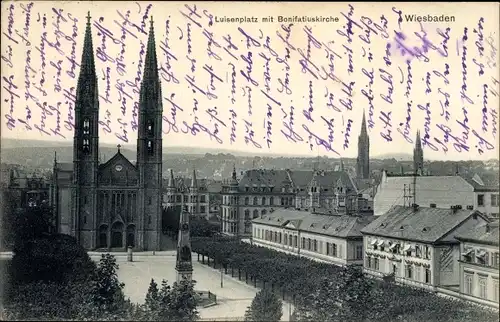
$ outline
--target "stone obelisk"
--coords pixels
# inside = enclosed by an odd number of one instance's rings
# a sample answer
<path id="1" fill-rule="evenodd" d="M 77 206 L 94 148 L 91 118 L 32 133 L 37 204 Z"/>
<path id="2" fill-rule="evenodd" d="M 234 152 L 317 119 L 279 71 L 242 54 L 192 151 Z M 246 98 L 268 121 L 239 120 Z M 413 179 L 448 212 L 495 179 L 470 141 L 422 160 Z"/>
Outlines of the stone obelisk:
<path id="1" fill-rule="evenodd" d="M 177 255 L 176 266 L 177 278 L 177 282 L 185 279 L 191 281 L 193 269 L 192 264 L 191 249 L 190 234 L 189 213 L 186 206 L 182 205 L 182 211 L 180 217 L 179 233 L 178 238 Z"/>

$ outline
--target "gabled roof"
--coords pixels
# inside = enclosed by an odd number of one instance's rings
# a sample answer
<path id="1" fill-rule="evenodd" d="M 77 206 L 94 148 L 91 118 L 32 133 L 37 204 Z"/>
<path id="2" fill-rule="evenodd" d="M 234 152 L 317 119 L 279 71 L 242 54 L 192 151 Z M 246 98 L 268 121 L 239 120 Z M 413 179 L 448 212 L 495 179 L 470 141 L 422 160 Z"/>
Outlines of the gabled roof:
<path id="1" fill-rule="evenodd" d="M 113 157 L 103 164 L 100 164 L 99 166 L 99 170 L 101 170 L 107 168 L 109 165 L 114 164 L 118 162 L 123 162 L 129 166 L 135 169 L 137 169 L 135 165 L 130 162 L 119 150 Z"/>
<path id="2" fill-rule="evenodd" d="M 466 241 L 482 244 L 497 246 L 499 246 L 499 222 L 491 222 L 480 225 L 471 231 L 457 235 L 455 238 L 461 241 Z"/>
<path id="3" fill-rule="evenodd" d="M 287 183 L 292 184 L 292 180 L 289 175 L 287 170 L 280 170 L 258 169 L 252 169 L 245 172 L 243 176 L 239 182 L 239 187 L 241 191 L 244 191 L 246 187 L 274 187 L 274 191 L 279 192 L 286 182 Z"/>
<path id="4" fill-rule="evenodd" d="M 367 235 L 374 235 L 393 238 L 420 241 L 422 242 L 433 243 L 438 241 L 474 214 L 482 215 L 476 211 L 462 209 L 458 210 L 426 207 L 420 207 L 416 210 L 411 207 L 395 206 L 379 217 L 360 231 Z"/>

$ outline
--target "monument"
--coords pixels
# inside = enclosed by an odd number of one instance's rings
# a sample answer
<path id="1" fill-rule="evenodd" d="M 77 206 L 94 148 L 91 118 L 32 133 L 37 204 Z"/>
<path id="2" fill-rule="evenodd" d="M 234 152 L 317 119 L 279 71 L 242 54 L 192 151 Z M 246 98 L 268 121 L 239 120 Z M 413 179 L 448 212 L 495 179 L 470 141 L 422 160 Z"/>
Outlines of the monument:
<path id="1" fill-rule="evenodd" d="M 189 213 L 186 208 L 188 207 L 184 205 L 180 217 L 179 234 L 178 238 L 177 255 L 176 265 L 177 279 L 177 283 L 185 279 L 191 281 L 192 279 L 192 274 L 193 270 L 191 254 L 190 230 L 189 219 Z"/>

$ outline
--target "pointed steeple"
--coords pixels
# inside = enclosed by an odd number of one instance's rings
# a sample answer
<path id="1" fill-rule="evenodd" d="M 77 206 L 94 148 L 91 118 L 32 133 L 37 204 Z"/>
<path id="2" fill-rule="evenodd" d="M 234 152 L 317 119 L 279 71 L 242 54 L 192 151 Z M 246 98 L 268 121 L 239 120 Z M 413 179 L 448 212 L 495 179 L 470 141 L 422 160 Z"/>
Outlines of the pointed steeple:
<path id="1" fill-rule="evenodd" d="M 414 170 L 416 173 L 420 173 L 423 174 L 423 168 L 424 166 L 423 161 L 424 163 L 423 156 L 423 151 L 421 139 L 420 134 L 420 130 L 417 130 L 415 142 L 415 147 L 413 152 Z"/>
<path id="2" fill-rule="evenodd" d="M 96 77 L 94 55 L 92 37 L 91 21 L 90 10 L 87 16 L 87 20 L 83 47 L 81 64 L 80 65 L 80 72 L 79 81 L 82 80 L 87 79 L 92 76 Z"/>
<path id="3" fill-rule="evenodd" d="M 370 175 L 369 166 L 369 137 L 367 133 L 366 120 L 365 115 L 365 111 L 363 111 L 362 122 L 360 131 L 360 135 L 358 137 L 358 152 L 356 172 L 357 172 L 357 178 L 362 179 L 369 179 Z"/>
<path id="4" fill-rule="evenodd" d="M 148 39 L 147 48 L 145 59 L 144 68 L 144 72 L 142 82 L 140 95 L 141 99 L 145 101 L 146 99 L 152 102 L 156 102 L 161 96 L 161 88 L 159 78 L 157 59 L 156 50 L 155 37 L 153 23 L 153 19 L 151 16 L 151 22 Z M 149 106 L 142 106 L 145 108 L 149 108 Z"/>
<path id="5" fill-rule="evenodd" d="M 420 149 L 422 145 L 421 144 L 420 130 L 417 130 L 416 140 L 415 145 L 416 143 L 416 147 L 420 147 Z"/>
<path id="6" fill-rule="evenodd" d="M 232 179 L 234 180 L 238 179 L 236 177 L 236 169 L 234 164 L 233 166 Z"/>
<path id="7" fill-rule="evenodd" d="M 365 136 L 367 136 L 366 119 L 365 116 L 365 111 L 363 111 L 362 122 L 361 127 L 361 131 L 360 135 Z"/>

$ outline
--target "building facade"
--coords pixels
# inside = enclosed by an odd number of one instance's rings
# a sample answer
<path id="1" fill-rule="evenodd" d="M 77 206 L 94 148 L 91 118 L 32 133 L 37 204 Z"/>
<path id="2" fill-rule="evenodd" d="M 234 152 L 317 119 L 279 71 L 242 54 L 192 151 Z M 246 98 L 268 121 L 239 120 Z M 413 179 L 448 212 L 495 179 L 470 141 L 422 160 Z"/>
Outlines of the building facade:
<path id="1" fill-rule="evenodd" d="M 252 221 L 253 226 L 252 243 L 257 245 L 300 256 L 341 266 L 352 265 L 363 265 L 363 238 L 360 230 L 373 219 L 373 217 L 346 215 L 311 214 L 310 212 L 285 209 L 278 209 Z"/>
<path id="2" fill-rule="evenodd" d="M 459 285 L 459 266 L 460 248 L 459 243 L 454 236 L 471 230 L 480 225 L 489 221 L 486 216 L 477 211 L 456 208 L 450 209 L 444 209 L 424 207 L 411 207 L 395 206 L 361 230 L 364 236 L 364 272 L 376 277 L 384 277 L 391 276 L 399 283 L 434 290 L 439 287 L 447 289 L 457 293 Z"/>
<path id="3" fill-rule="evenodd" d="M 25 209 L 45 205 L 49 205 L 50 197 L 50 191 L 51 179 L 46 177 L 39 176 L 32 174 L 28 174 L 21 170 L 15 169 L 9 169 L 5 190 L 8 190 L 8 202 L 13 209 Z"/>
<path id="4" fill-rule="evenodd" d="M 460 292 L 463 298 L 472 301 L 494 307 L 499 309 L 499 229 L 498 222 L 483 224 L 473 230 L 455 236 L 456 239 L 460 241 L 460 258 L 459 262 L 460 282 Z"/>
<path id="5" fill-rule="evenodd" d="M 150 27 L 139 99 L 137 150 L 137 163 L 133 164 L 121 154 L 119 144 L 117 153 L 103 165 L 99 161 L 99 97 L 92 42 L 90 17 L 89 15 L 85 34 L 82 58 L 76 93 L 73 166 L 55 161 L 54 168 L 53 191 L 59 232 L 74 235 L 84 249 L 103 249 L 124 250 L 128 245 L 140 250 L 160 250 L 162 242 L 161 226 L 162 202 L 162 100 L 155 46 L 153 25 Z"/>
<path id="6" fill-rule="evenodd" d="M 452 206 L 459 205 L 464 209 L 473 210 L 477 210 L 490 217 L 494 217 L 498 218 L 499 208 L 499 188 L 490 186 L 482 185 L 475 181 L 465 179 L 459 175 L 451 176 L 425 176 L 403 175 L 387 174 L 384 170 L 374 198 L 374 212 L 376 216 L 382 215 L 395 205 L 406 206 L 416 203 L 425 207 L 448 208 Z"/>
<path id="7" fill-rule="evenodd" d="M 489 185 L 484 183 L 478 175 L 474 175 L 473 177 L 467 180 L 469 184 L 473 187 L 474 191 L 474 208 L 483 213 L 487 214 L 490 218 L 495 219 L 499 219 L 500 187 L 497 185 Z"/>
<path id="8" fill-rule="evenodd" d="M 194 169 L 192 178 L 174 177 L 173 171 L 170 169 L 170 175 L 168 180 L 164 180 L 163 195 L 163 200 L 162 205 L 164 209 L 182 205 L 185 206 L 188 212 L 193 215 L 208 218 L 210 213 L 210 196 L 206 179 L 197 179 L 196 172 Z"/>
<path id="9" fill-rule="evenodd" d="M 226 234 L 240 236 L 250 236 L 252 232 L 252 220 L 279 208 L 288 208 L 315 212 L 316 210 L 325 209 L 340 213 L 353 212 L 358 211 L 358 199 L 360 199 L 355 183 L 346 171 L 322 171 L 306 170 L 302 171 L 282 170 L 252 169 L 245 172 L 239 181 L 236 176 L 236 171 L 234 170 L 231 180 L 225 181 L 222 187 L 222 231 Z"/>

